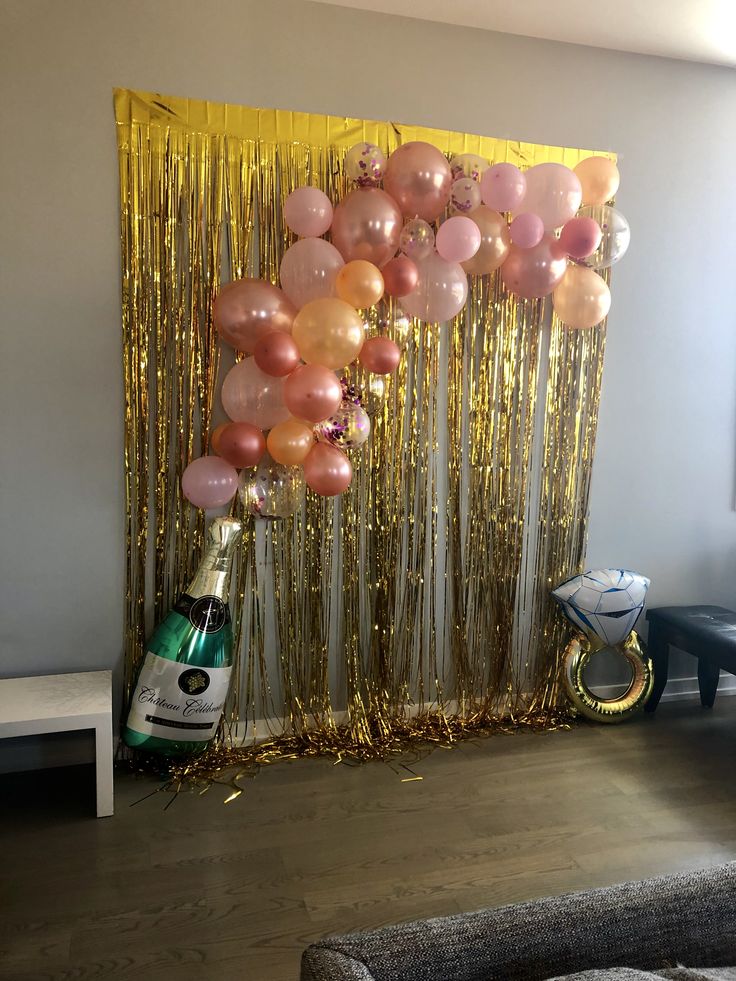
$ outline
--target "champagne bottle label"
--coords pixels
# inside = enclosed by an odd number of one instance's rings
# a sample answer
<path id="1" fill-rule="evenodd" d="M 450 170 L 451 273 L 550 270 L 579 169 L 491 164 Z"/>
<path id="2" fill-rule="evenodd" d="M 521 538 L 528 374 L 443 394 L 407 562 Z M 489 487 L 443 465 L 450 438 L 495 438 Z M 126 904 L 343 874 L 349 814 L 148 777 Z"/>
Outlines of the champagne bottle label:
<path id="1" fill-rule="evenodd" d="M 132 698 L 127 726 L 138 732 L 171 740 L 199 741 L 204 742 L 213 738 L 222 713 L 230 682 L 231 667 L 206 668 L 195 667 L 159 656 L 148 651 Z M 203 597 L 209 601 L 216 597 Z"/>

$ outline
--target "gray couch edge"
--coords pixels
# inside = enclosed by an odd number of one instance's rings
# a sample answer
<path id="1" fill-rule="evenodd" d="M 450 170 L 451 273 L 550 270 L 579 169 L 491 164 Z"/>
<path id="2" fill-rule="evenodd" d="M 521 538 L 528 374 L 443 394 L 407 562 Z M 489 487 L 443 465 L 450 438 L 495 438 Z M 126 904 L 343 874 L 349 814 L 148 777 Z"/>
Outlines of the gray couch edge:
<path id="1" fill-rule="evenodd" d="M 680 964 L 695 967 L 717 967 L 736 965 L 736 862 L 694 872 L 687 872 L 467 913 L 401 924 L 368 932 L 333 936 L 309 946 L 302 957 L 301 981 L 535 981 L 596 968 L 627 967 L 655 970 Z"/>

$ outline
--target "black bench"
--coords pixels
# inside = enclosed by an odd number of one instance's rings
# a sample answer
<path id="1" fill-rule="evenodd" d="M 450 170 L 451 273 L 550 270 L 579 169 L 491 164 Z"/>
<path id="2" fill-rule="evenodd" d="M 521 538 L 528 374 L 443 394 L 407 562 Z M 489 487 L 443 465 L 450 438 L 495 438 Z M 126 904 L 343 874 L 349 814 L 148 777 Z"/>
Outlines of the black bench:
<path id="1" fill-rule="evenodd" d="M 648 611 L 646 617 L 649 623 L 648 652 L 654 666 L 654 687 L 645 707 L 646 712 L 652 712 L 656 709 L 667 681 L 668 673 L 669 647 L 672 645 L 698 658 L 698 680 L 701 704 L 707 708 L 713 707 L 721 669 L 736 675 L 736 612 L 717 606 L 680 606 L 655 608 Z"/>

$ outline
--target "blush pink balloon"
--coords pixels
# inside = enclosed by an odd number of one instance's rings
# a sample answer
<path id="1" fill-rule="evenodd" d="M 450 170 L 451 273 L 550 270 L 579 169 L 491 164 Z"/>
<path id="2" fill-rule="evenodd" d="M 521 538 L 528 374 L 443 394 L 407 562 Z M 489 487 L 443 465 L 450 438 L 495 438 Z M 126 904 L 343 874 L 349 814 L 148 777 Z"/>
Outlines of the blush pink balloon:
<path id="1" fill-rule="evenodd" d="M 387 161 L 384 176 L 384 189 L 396 202 L 404 216 L 412 218 L 416 216 L 430 222 L 439 216 L 448 204 L 451 192 L 452 176 L 449 162 L 438 148 L 426 142 L 418 141 L 404 144 L 392 152 Z"/>
<path id="2" fill-rule="evenodd" d="M 318 188 L 305 186 L 296 189 L 288 195 L 284 204 L 283 213 L 284 223 L 296 234 L 301 237 L 318 237 L 327 232 L 330 227 L 333 216 L 333 209 L 332 204 L 328 196 Z"/>
<path id="3" fill-rule="evenodd" d="M 602 239 L 602 230 L 599 224 L 591 217 L 581 216 L 570 219 L 563 227 L 559 239 L 560 246 L 566 254 L 576 259 L 586 258 L 596 251 Z"/>
<path id="4" fill-rule="evenodd" d="M 207 509 L 216 508 L 228 503 L 236 494 L 238 486 L 238 474 L 234 467 L 218 456 L 207 456 L 193 460 L 186 468 L 182 476 L 182 491 L 185 498 L 196 507 Z"/>
<path id="5" fill-rule="evenodd" d="M 215 326 L 222 339 L 238 350 L 250 354 L 261 336 L 274 330 L 290 333 L 297 310 L 288 297 L 276 286 L 260 279 L 246 278 L 228 284 L 221 288 L 214 302 L 213 313 Z"/>
<path id="6" fill-rule="evenodd" d="M 291 336 L 281 332 L 274 331 L 263 336 L 258 342 L 254 350 L 254 359 L 259 368 L 267 374 L 276 377 L 283 377 L 291 373 L 298 365 L 300 361 L 299 347 Z"/>
<path id="7" fill-rule="evenodd" d="M 419 275 L 416 263 L 407 256 L 402 254 L 390 260 L 381 270 L 383 276 L 385 293 L 390 296 L 401 297 L 411 293 L 417 284 Z"/>
<path id="8" fill-rule="evenodd" d="M 353 190 L 340 202 L 335 210 L 331 232 L 332 240 L 345 262 L 360 259 L 366 260 L 381 268 L 394 256 L 398 248 L 402 225 L 401 213 L 393 199 L 380 188 L 366 187 Z"/>
<path id="9" fill-rule="evenodd" d="M 336 496 L 342 493 L 351 483 L 353 470 L 351 462 L 345 454 L 336 447 L 327 443 L 315 443 L 303 463 L 305 481 L 312 490 L 322 496 Z"/>
<path id="10" fill-rule="evenodd" d="M 462 310 L 467 299 L 468 287 L 467 276 L 460 264 L 448 262 L 434 251 L 425 259 L 418 263 L 419 279 L 416 290 L 401 299 L 401 306 L 406 314 L 426 322 L 443 322 L 451 319 Z"/>
<path id="11" fill-rule="evenodd" d="M 278 423 L 286 420 L 290 414 L 284 402 L 284 380 L 265 373 L 256 364 L 254 357 L 248 357 L 232 367 L 223 380 L 221 395 L 222 404 L 228 417 L 233 421 L 246 422 L 262 430 L 268 430 Z"/>
<path id="12" fill-rule="evenodd" d="M 266 450 L 266 442 L 262 431 L 249 423 L 243 422 L 232 422 L 225 426 L 218 439 L 217 454 L 234 467 L 239 468 L 255 466 L 260 460 Z"/>
<path id="13" fill-rule="evenodd" d="M 523 211 L 537 214 L 542 220 L 546 231 L 551 231 L 560 227 L 573 217 L 580 206 L 582 197 L 582 187 L 579 179 L 573 171 L 561 164 L 549 162 L 537 165 L 526 171 L 526 193 L 523 200 Z"/>
<path id="14" fill-rule="evenodd" d="M 557 240 L 551 235 L 546 235 L 538 245 L 530 249 L 521 249 L 516 246 L 512 246 L 500 272 L 501 278 L 508 291 L 524 298 L 540 298 L 552 293 L 567 271 L 567 260 L 565 256 L 560 256 L 555 247 Z"/>
<path id="15" fill-rule="evenodd" d="M 288 412 L 298 419 L 314 423 L 320 422 L 332 415 L 338 408 L 342 400 L 342 388 L 340 382 L 334 372 L 319 364 L 311 364 L 298 367 L 286 380 L 284 386 L 284 397 Z"/>
<path id="16" fill-rule="evenodd" d="M 442 223 L 436 234 L 436 248 L 439 255 L 449 262 L 462 262 L 470 260 L 477 253 L 481 243 L 481 233 L 477 224 L 470 217 L 457 215 L 449 218 Z"/>
<path id="17" fill-rule="evenodd" d="M 283 257 L 280 268 L 280 279 L 283 290 L 296 307 L 300 308 L 312 300 L 335 295 L 335 283 L 337 275 L 344 264 L 344 260 L 334 245 L 321 238 L 311 237 L 300 239 L 287 249 Z"/>
<path id="18" fill-rule="evenodd" d="M 389 374 L 396 370 L 401 358 L 401 352 L 399 347 L 391 338 L 377 336 L 367 339 L 363 345 L 358 360 L 366 369 L 375 374 Z"/>
<path id="19" fill-rule="evenodd" d="M 524 173 L 515 165 L 508 163 L 499 163 L 492 166 L 484 172 L 480 180 L 481 196 L 484 204 L 494 210 L 501 212 L 511 211 L 519 207 L 524 198 L 526 191 L 526 179 Z"/>
<path id="20" fill-rule="evenodd" d="M 538 245 L 544 235 L 544 224 L 538 215 L 529 212 L 525 212 L 516 216 L 511 222 L 509 227 L 510 241 L 520 249 L 528 249 Z"/>

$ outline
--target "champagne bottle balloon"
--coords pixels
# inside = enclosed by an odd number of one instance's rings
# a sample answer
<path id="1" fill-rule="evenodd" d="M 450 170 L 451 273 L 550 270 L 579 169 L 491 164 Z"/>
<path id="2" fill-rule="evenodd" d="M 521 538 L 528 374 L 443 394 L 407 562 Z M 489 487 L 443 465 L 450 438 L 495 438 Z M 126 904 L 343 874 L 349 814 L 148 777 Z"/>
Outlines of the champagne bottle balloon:
<path id="1" fill-rule="evenodd" d="M 170 756 L 178 756 L 202 752 L 215 735 L 229 689 L 232 666 L 232 632 L 228 600 L 229 582 L 234 551 L 242 531 L 242 524 L 234 518 L 213 519 L 208 534 L 208 546 L 195 576 L 148 641 L 146 653 L 135 684 L 123 737 L 129 747 Z"/>

